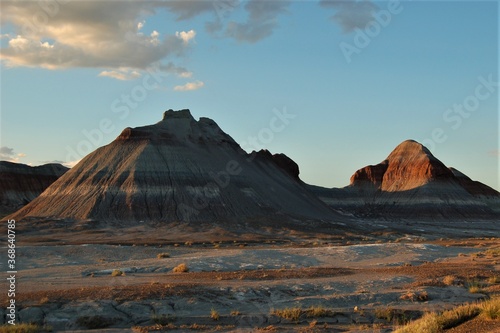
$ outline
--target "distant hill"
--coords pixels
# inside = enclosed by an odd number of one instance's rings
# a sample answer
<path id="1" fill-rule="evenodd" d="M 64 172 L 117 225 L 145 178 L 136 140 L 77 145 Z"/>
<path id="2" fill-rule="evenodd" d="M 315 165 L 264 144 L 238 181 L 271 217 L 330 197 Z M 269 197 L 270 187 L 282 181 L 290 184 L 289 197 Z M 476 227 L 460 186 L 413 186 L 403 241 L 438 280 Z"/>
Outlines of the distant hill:
<path id="1" fill-rule="evenodd" d="M 30 202 L 40 194 L 69 169 L 60 164 L 47 164 L 33 167 L 23 164 L 14 163 L 5 161 L 0 161 L 0 216 L 4 216 L 14 212 Z"/>
<path id="2" fill-rule="evenodd" d="M 306 189 L 304 184 L 299 180 L 299 170 L 297 164 L 283 154 L 273 155 L 265 150 L 248 154 L 212 120 L 207 118 L 194 119 L 189 110 L 167 110 L 161 121 L 153 125 L 126 129 L 111 143 L 91 153 L 49 187 L 36 199 L 11 216 L 17 219 L 32 218 L 52 218 L 76 220 L 115 221 L 122 224 L 136 224 L 142 221 L 161 222 L 207 222 L 225 225 L 258 221 L 270 226 L 277 224 L 287 225 L 288 221 L 301 221 L 340 218 L 341 216 L 333 212 L 320 200 Z"/>
<path id="3" fill-rule="evenodd" d="M 443 163 L 433 156 L 429 150 L 418 142 L 409 139 L 396 147 L 380 164 L 367 166 L 358 170 L 352 175 L 349 186 L 341 189 L 328 189 L 315 186 L 309 188 L 326 203 L 335 210 L 354 215 L 387 218 L 401 218 L 450 219 L 467 217 L 484 218 L 500 217 L 500 193 L 484 184 L 471 179 L 455 169 L 446 167 Z"/>

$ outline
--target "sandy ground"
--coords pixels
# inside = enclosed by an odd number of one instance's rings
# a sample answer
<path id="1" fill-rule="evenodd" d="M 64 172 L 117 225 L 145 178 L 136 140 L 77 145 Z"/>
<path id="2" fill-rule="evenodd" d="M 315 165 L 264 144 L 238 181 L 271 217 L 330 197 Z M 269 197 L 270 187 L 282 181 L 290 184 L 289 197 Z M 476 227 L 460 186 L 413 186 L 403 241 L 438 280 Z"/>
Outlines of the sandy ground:
<path id="1" fill-rule="evenodd" d="M 390 332 L 403 321 L 419 317 L 423 312 L 447 309 L 465 302 L 470 302 L 500 293 L 500 285 L 487 282 L 492 276 L 499 276 L 500 263 L 498 257 L 487 253 L 488 249 L 500 248 L 500 239 L 488 237 L 447 240 L 423 240 L 410 235 L 393 240 L 339 245 L 335 242 L 320 241 L 282 242 L 271 241 L 256 243 L 233 241 L 187 244 L 123 245 L 93 244 L 43 245 L 24 244 L 18 247 L 18 265 L 17 294 L 18 312 L 21 320 L 37 321 L 51 325 L 56 332 L 82 329 L 77 318 L 101 316 L 112 320 L 107 324 L 117 332 L 123 332 L 133 326 L 150 326 L 160 319 L 171 324 L 171 331 L 188 332 L 195 328 L 231 332 L 277 331 L 282 332 L 308 331 L 349 332 Z M 327 317 L 309 318 L 305 313 L 296 320 L 284 319 L 273 314 L 274 310 L 297 307 L 307 309 L 313 306 L 328 309 Z M 402 312 L 401 318 L 388 320 L 379 314 L 386 309 Z M 185 273 L 173 273 L 172 268 L 185 263 L 190 271 Z M 480 293 L 470 293 L 467 286 L 473 283 L 482 285 Z M 500 323 L 492 322 L 483 332 L 498 332 Z M 446 276 L 453 276 L 455 281 L 451 284 L 443 282 Z M 221 317 L 216 321 L 210 317 L 213 309 Z M 112 276 L 113 269 L 124 272 L 124 276 Z M 161 253 L 168 253 L 168 258 L 156 258 Z M 1 288 L 7 288 L 4 280 Z"/>

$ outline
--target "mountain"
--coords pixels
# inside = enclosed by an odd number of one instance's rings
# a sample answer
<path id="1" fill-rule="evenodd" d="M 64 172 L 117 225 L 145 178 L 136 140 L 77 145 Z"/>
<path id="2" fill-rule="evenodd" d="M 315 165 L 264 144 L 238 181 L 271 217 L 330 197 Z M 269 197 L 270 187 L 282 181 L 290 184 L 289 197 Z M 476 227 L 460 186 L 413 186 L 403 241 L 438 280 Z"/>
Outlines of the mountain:
<path id="1" fill-rule="evenodd" d="M 335 210 L 359 216 L 446 219 L 466 217 L 484 218 L 499 217 L 500 193 L 482 183 L 474 181 L 457 170 L 446 166 L 440 161 L 424 146 L 414 140 L 407 140 L 396 147 L 380 164 L 367 166 L 356 171 L 351 177 L 349 186 L 341 189 L 328 189 L 313 186 L 309 188 L 326 203 Z"/>
<path id="2" fill-rule="evenodd" d="M 413 140 L 407 140 L 396 147 L 385 160 L 378 164 L 373 166 L 367 166 L 356 171 L 350 179 L 351 186 L 362 188 L 363 187 L 373 187 L 374 189 L 386 192 L 393 192 L 404 191 L 414 189 L 434 181 L 444 180 L 453 177 L 453 174 L 443 163 L 433 156 L 427 148 Z"/>
<path id="3" fill-rule="evenodd" d="M 232 222 L 264 221 L 283 224 L 287 221 L 305 221 L 309 219 L 327 219 L 338 217 L 320 200 L 305 188 L 305 184 L 300 181 L 298 165 L 283 154 L 273 155 L 266 151 L 247 153 L 211 119 L 201 117 L 197 122 L 188 110 L 169 110 L 164 113 L 162 120 L 153 125 L 126 129 L 111 143 L 91 153 L 49 187 L 36 199 L 11 216 L 17 219 L 55 218 L 69 220 L 116 221 L 123 224 L 146 221 L 159 222 Z"/>
<path id="4" fill-rule="evenodd" d="M 5 161 L 0 161 L 0 217 L 14 212 L 34 199 L 69 169 L 60 164 L 48 164 L 33 167 L 23 164 L 14 163 Z"/>

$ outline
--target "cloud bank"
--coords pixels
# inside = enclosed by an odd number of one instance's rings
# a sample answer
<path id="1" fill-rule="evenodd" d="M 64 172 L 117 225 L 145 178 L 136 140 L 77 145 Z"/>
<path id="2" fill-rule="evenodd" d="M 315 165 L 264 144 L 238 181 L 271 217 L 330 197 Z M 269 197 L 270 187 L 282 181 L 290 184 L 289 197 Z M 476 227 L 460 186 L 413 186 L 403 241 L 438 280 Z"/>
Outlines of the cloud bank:
<path id="1" fill-rule="evenodd" d="M 213 36 L 232 39 L 242 43 L 256 43 L 272 35 L 279 26 L 278 17 L 288 12 L 291 0 L 227 0 L 205 1 L 196 0 L 140 1 L 125 0 L 91 1 L 68 0 L 30 1 L 1 0 L 0 18 L 3 26 L 8 26 L 11 31 L 1 35 L 0 61 L 7 67 L 29 67 L 53 70 L 73 68 L 94 68 L 99 70 L 98 76 L 124 81 L 137 79 L 141 77 L 146 69 L 155 66 L 180 78 L 192 78 L 193 72 L 174 64 L 185 58 L 195 43 L 197 33 L 193 28 L 182 31 L 164 31 L 148 22 L 148 18 L 166 11 L 173 16 L 176 21 L 188 21 L 199 16 L 204 16 L 206 30 Z M 202 86 L 194 84 L 200 81 L 186 83 L 187 90 L 195 90 Z M 175 91 L 186 91 L 179 88 Z"/>
<path id="2" fill-rule="evenodd" d="M 221 0 L 211 1 L 189 0 L 184 0 L 180 1 L 169 1 L 164 5 L 171 13 L 175 14 L 177 21 L 189 20 L 199 15 L 209 14 L 212 18 L 205 23 L 206 30 L 210 33 L 218 36 L 231 38 L 239 42 L 250 43 L 255 43 L 271 35 L 278 26 L 278 16 L 286 12 L 291 2 L 287 0 L 249 0 L 244 2 L 239 0 Z M 247 20 L 243 22 L 233 21 L 225 22 L 225 19 L 230 16 L 233 12 L 242 9 L 247 16 Z"/>
<path id="3" fill-rule="evenodd" d="M 169 58 L 173 60 L 182 58 L 193 42 L 196 35 L 194 30 L 166 33 L 151 29 L 147 33 L 148 23 L 142 18 L 155 14 L 164 3 L 151 1 L 78 1 L 6 1 L 1 2 L 0 18 L 3 24 L 10 24 L 13 28 L 13 32 L 1 36 L 8 41 L 0 50 L 0 59 L 6 67 L 33 67 L 53 70 L 71 68 L 101 68 L 100 76 L 123 80 L 131 80 L 140 77 L 142 71 L 158 63 L 162 64 Z M 164 67 L 171 70 L 175 65 L 168 63 Z M 180 73 L 181 77 L 190 71 L 185 70 Z"/>

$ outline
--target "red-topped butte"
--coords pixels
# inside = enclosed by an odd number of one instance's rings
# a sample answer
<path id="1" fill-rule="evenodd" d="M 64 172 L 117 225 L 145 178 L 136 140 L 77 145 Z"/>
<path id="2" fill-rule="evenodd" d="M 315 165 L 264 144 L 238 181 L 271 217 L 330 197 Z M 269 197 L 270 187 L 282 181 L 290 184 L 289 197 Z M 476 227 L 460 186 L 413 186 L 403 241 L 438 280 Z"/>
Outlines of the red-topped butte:
<path id="1" fill-rule="evenodd" d="M 494 218 L 498 219 L 500 210 L 500 193 L 484 184 L 472 180 L 457 170 L 446 166 L 440 161 L 424 146 L 413 140 L 408 140 L 403 142 L 394 149 L 385 160 L 378 164 L 367 166 L 356 171 L 350 179 L 350 185 L 340 189 L 328 189 L 315 186 L 309 186 L 313 193 L 335 210 L 365 217 L 408 219 L 423 218 L 430 220 L 438 219 L 443 220 L 452 220 L 458 218 Z"/>
<path id="2" fill-rule="evenodd" d="M 370 185 L 381 191 L 392 192 L 410 190 L 425 185 L 431 181 L 438 180 L 449 179 L 454 177 L 452 172 L 425 147 L 419 143 L 413 140 L 406 140 L 395 148 L 385 160 L 377 165 L 365 167 L 356 171 L 350 179 L 350 186 L 363 186 Z"/>

